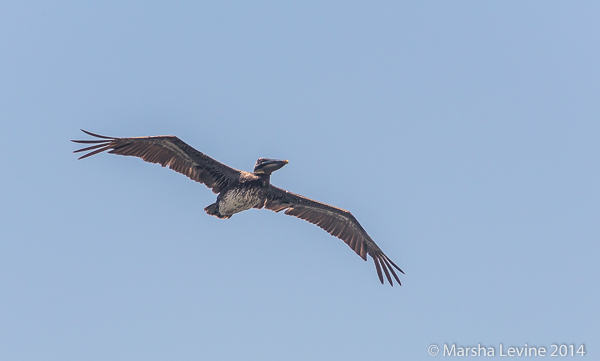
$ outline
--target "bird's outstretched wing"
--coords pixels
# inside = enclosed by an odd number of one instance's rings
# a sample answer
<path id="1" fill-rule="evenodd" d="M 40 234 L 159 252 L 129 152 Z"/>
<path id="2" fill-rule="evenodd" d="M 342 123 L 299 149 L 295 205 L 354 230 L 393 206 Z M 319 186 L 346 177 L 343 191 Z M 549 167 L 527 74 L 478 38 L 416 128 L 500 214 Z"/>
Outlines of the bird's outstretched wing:
<path id="1" fill-rule="evenodd" d="M 285 210 L 285 214 L 303 219 L 320 227 L 332 235 L 342 240 L 362 258 L 366 261 L 367 253 L 373 258 L 380 281 L 384 283 L 382 268 L 389 283 L 393 286 L 392 275 L 400 286 L 400 280 L 395 271 L 394 268 L 404 274 L 402 270 L 387 257 L 366 232 L 352 214 L 348 211 L 319 202 L 310 199 L 273 186 L 267 191 L 267 198 L 263 206 L 268 209 L 278 212 Z"/>
<path id="2" fill-rule="evenodd" d="M 204 184 L 211 189 L 214 193 L 218 193 L 230 184 L 238 180 L 242 174 L 246 172 L 234 169 L 215 160 L 190 146 L 175 136 L 162 136 L 119 138 L 104 136 L 81 130 L 85 133 L 101 140 L 72 140 L 73 142 L 94 145 L 74 151 L 78 152 L 91 151 L 78 159 L 82 159 L 104 151 L 114 154 L 128 156 L 136 156 L 147 162 L 156 163 L 185 175 L 193 180 Z"/>

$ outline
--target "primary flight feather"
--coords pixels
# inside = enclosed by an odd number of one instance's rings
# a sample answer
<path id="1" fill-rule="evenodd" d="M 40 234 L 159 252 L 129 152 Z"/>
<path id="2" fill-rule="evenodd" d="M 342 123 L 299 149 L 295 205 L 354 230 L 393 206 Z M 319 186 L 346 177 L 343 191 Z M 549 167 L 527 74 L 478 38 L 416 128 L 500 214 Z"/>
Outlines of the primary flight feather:
<path id="1" fill-rule="evenodd" d="M 106 151 L 113 154 L 138 157 L 147 162 L 156 163 L 185 175 L 193 180 L 204 184 L 218 194 L 216 202 L 203 209 L 210 215 L 226 219 L 239 212 L 252 208 L 265 208 L 303 219 L 318 226 L 334 236 L 342 240 L 366 262 L 367 255 L 372 256 L 380 282 L 384 283 L 383 273 L 392 287 L 394 278 L 400 286 L 400 280 L 395 270 L 405 273 L 385 255 L 350 212 L 287 191 L 269 184 L 271 173 L 285 166 L 289 161 L 264 158 L 259 158 L 255 164 L 253 173 L 237 170 L 215 160 L 190 146 L 175 136 L 162 136 L 119 138 L 104 136 L 81 130 L 85 133 L 99 139 L 93 140 L 72 140 L 73 142 L 91 145 L 74 152 L 88 152 L 78 159 L 82 159 Z"/>

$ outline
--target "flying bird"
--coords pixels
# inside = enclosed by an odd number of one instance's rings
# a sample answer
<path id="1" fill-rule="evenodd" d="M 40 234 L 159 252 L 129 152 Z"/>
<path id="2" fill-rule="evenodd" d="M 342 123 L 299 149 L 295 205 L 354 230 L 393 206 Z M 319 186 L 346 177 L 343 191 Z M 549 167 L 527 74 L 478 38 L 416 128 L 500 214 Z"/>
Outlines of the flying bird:
<path id="1" fill-rule="evenodd" d="M 106 151 L 113 154 L 138 157 L 147 162 L 160 164 L 186 176 L 193 180 L 204 184 L 218 195 L 216 202 L 204 208 L 207 214 L 226 220 L 236 213 L 253 208 L 265 208 L 276 212 L 285 211 L 284 213 L 305 220 L 318 226 L 332 235 L 342 240 L 366 262 L 368 254 L 373 259 L 380 282 L 384 283 L 383 272 L 391 286 L 393 286 L 392 276 L 401 285 L 400 280 L 395 269 L 404 274 L 402 270 L 388 258 L 367 233 L 352 214 L 348 211 L 295 194 L 270 184 L 270 177 L 273 172 L 288 164 L 288 160 L 279 160 L 260 157 L 256 162 L 252 173 L 235 169 L 221 163 L 190 146 L 175 136 L 159 136 L 120 138 L 103 136 L 83 130 L 83 132 L 99 139 L 91 140 L 72 140 L 73 142 L 93 145 L 74 151 L 74 153 L 90 151 L 78 159 L 82 159 Z"/>

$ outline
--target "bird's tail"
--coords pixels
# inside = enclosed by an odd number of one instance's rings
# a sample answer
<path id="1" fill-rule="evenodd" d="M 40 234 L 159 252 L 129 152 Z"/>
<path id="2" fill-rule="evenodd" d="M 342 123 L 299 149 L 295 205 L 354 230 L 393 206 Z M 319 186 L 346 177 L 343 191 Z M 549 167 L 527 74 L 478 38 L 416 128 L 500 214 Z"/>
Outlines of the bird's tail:
<path id="1" fill-rule="evenodd" d="M 204 209 L 208 215 L 215 216 L 222 219 L 223 218 L 229 218 L 232 216 L 224 216 L 219 213 L 218 208 L 218 204 L 216 203 L 214 203 L 210 205 L 204 208 Z"/>

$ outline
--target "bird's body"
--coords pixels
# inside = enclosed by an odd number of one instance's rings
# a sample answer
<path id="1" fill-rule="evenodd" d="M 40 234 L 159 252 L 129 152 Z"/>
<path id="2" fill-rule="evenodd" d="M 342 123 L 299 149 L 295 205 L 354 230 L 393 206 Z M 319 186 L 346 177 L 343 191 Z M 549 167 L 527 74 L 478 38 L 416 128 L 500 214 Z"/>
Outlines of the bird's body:
<path id="1" fill-rule="evenodd" d="M 174 136 L 166 136 L 123 138 L 107 137 L 84 131 L 84 132 L 101 140 L 72 140 L 75 142 L 93 145 L 74 152 L 91 151 L 78 159 L 85 158 L 104 151 L 120 155 L 139 157 L 148 162 L 161 164 L 187 176 L 193 180 L 204 184 L 218 194 L 216 202 L 206 207 L 205 211 L 210 215 L 226 219 L 237 213 L 253 208 L 265 208 L 276 212 L 285 211 L 284 213 L 305 220 L 318 226 L 346 243 L 365 261 L 367 254 L 373 258 L 380 281 L 383 283 L 383 271 L 389 283 L 393 286 L 392 277 L 401 285 L 394 268 L 403 273 L 379 248 L 350 212 L 281 189 L 270 184 L 271 173 L 286 165 L 289 161 L 264 158 L 258 158 L 252 173 L 231 168 L 205 155 Z"/>
<path id="2" fill-rule="evenodd" d="M 224 190 L 218 196 L 215 204 L 215 209 L 217 213 L 213 214 L 208 211 L 212 205 L 205 208 L 210 215 L 214 215 L 220 218 L 229 218 L 234 214 L 256 207 L 265 199 L 268 189 L 269 183 L 256 176 L 256 180 L 253 176 L 242 179 L 239 183 Z"/>
<path id="3" fill-rule="evenodd" d="M 254 186 L 251 184 L 242 184 L 242 185 L 234 187 L 219 195 L 217 199 L 218 211 L 218 215 L 227 218 L 231 217 L 234 214 L 256 207 L 264 197 L 265 189 L 261 186 Z"/>

